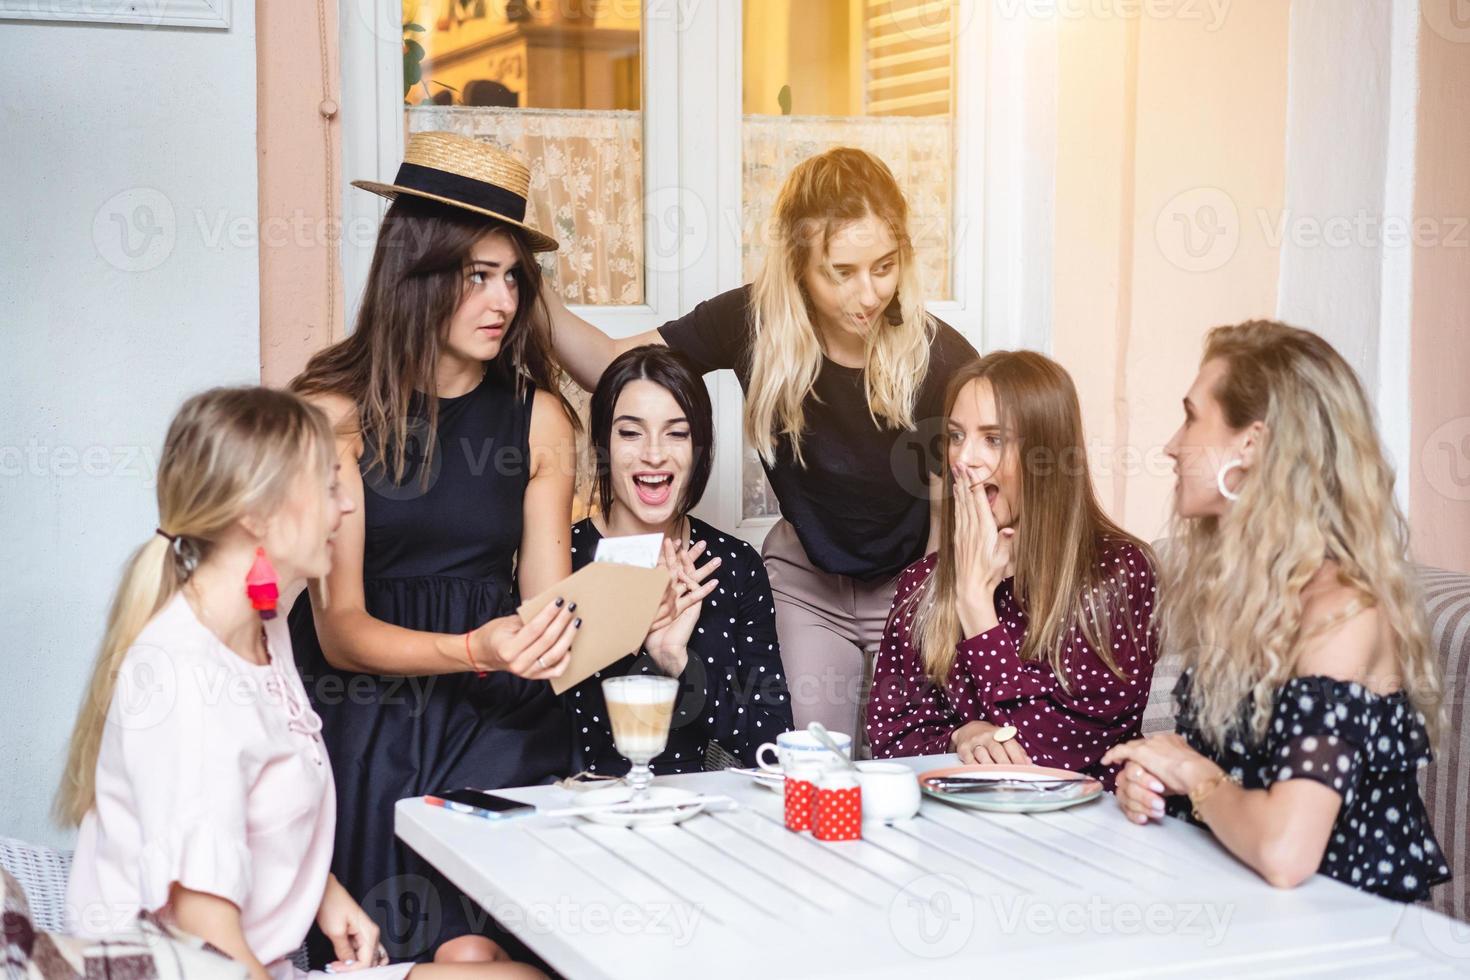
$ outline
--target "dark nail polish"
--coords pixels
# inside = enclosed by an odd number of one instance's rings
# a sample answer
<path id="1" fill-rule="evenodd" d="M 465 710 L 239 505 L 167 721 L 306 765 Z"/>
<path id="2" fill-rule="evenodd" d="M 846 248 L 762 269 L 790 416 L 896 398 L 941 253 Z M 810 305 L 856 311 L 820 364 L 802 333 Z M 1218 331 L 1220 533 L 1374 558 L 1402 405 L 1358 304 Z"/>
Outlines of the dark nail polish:
<path id="1" fill-rule="evenodd" d="M 555 606 L 558 608 L 562 607 L 565 603 L 565 599 L 560 597 L 555 600 Z"/>
<path id="2" fill-rule="evenodd" d="M 582 624 L 582 619 L 579 617 L 575 619 L 573 624 L 574 628 L 579 628 Z"/>
<path id="3" fill-rule="evenodd" d="M 574 612 L 577 607 L 577 603 L 573 602 L 568 608 L 568 612 Z"/>

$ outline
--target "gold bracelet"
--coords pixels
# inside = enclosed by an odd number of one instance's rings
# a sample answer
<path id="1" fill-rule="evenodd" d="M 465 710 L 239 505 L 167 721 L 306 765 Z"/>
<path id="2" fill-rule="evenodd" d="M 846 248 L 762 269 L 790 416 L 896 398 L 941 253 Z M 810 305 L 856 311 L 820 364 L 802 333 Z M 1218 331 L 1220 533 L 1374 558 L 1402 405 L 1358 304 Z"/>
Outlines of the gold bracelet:
<path id="1" fill-rule="evenodd" d="M 1207 797 L 1212 793 L 1224 782 L 1228 781 L 1235 782 L 1231 775 L 1222 769 L 1219 775 L 1202 781 L 1188 792 L 1188 797 L 1191 803 L 1191 812 L 1194 819 L 1203 824 L 1204 820 L 1200 812 L 1200 807 Z"/>

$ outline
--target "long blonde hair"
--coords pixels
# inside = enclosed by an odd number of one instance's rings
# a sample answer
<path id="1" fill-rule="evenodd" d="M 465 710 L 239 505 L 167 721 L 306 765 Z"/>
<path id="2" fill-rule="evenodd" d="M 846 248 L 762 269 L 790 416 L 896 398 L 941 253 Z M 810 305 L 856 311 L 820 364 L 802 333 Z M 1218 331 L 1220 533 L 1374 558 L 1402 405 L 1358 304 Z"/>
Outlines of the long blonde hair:
<path id="1" fill-rule="evenodd" d="M 1354 371 L 1325 340 L 1313 333 L 1267 320 L 1214 328 L 1207 336 L 1203 362 L 1220 359 L 1225 372 L 1214 393 L 1232 430 L 1263 422 L 1258 462 L 1245 475 L 1237 499 L 1222 517 L 1175 518 L 1165 565 L 1163 625 L 1166 646 L 1179 651 L 1193 672 L 1191 690 L 1201 734 L 1216 747 L 1240 733 L 1259 740 L 1270 722 L 1276 690 L 1293 676 L 1302 635 L 1303 590 L 1329 557 L 1338 564 L 1338 580 L 1378 604 L 1395 637 L 1405 692 L 1435 731 L 1439 699 L 1439 672 L 1428 643 L 1421 605 L 1408 571 L 1406 523 L 1394 499 L 1394 476 L 1379 443 L 1367 397 Z"/>
<path id="2" fill-rule="evenodd" d="M 325 477 L 333 462 L 334 438 L 325 414 L 291 393 L 258 387 L 216 388 L 186 400 L 170 425 L 157 475 L 158 529 L 177 539 L 172 543 L 161 534 L 153 534 L 131 555 L 113 599 L 102 643 L 73 729 L 65 770 L 54 801 L 54 817 L 65 826 L 77 825 L 94 804 L 97 760 L 120 669 L 128 651 L 149 621 L 177 594 L 198 562 L 208 558 L 223 533 L 248 512 L 271 512 L 281 505 L 303 465 L 319 465 Z"/>
<path id="3" fill-rule="evenodd" d="M 746 438 L 767 464 L 774 462 L 778 437 L 785 436 L 797 465 L 803 465 L 804 402 L 820 373 L 823 351 L 802 282 L 814 251 L 825 249 L 832 235 L 844 225 L 871 215 L 887 226 L 898 246 L 899 288 L 867 339 L 864 377 L 868 409 L 875 423 L 898 429 L 913 428 L 915 400 L 928 368 L 929 350 L 937 325 L 925 312 L 908 225 L 908 205 L 890 170 L 880 159 L 860 149 L 841 147 L 807 159 L 793 169 L 783 185 L 774 208 L 771 247 L 753 284 L 750 317 L 753 340 L 745 416 Z"/>
<path id="4" fill-rule="evenodd" d="M 1126 544 L 1136 547 L 1152 565 L 1154 556 L 1148 546 L 1123 530 L 1106 516 L 1095 496 L 1085 450 L 1080 408 L 1074 384 L 1064 368 L 1046 356 L 1030 351 L 996 351 L 970 362 L 952 377 L 945 396 L 946 417 L 968 385 L 982 379 L 991 385 L 1008 452 L 1022 461 L 1020 531 L 1016 538 L 1014 595 L 1028 612 L 1029 623 L 1020 653 L 1023 660 L 1047 661 L 1065 689 L 1070 689 L 1070 671 L 1065 659 L 1069 634 L 1077 629 L 1114 676 L 1125 677 L 1112 655 L 1110 623 L 1120 616 L 1130 633 L 1143 624 L 1134 624 L 1126 603 L 1127 568 L 1105 573 L 1101 564 L 1104 550 Z M 954 549 L 955 505 L 951 475 L 944 476 L 937 558 L 933 571 L 893 611 L 892 616 L 912 616 L 911 632 L 930 679 L 941 687 L 946 683 L 962 636 L 957 607 L 957 574 Z"/>

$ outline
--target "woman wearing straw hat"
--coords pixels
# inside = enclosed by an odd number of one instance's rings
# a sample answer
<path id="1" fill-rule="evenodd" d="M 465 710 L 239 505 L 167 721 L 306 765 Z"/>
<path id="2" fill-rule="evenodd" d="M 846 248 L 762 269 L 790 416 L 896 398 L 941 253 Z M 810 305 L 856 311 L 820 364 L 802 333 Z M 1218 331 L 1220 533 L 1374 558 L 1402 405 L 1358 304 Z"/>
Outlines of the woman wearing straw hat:
<path id="1" fill-rule="evenodd" d="M 314 356 L 291 387 L 325 409 L 337 432 L 344 488 L 358 505 L 338 533 L 332 573 L 298 600 L 291 614 L 292 636 L 304 680 L 322 720 L 340 802 L 333 871 L 383 927 L 384 942 L 395 957 L 482 958 L 502 952 L 481 936 L 489 917 L 393 836 L 394 802 L 446 789 L 536 784 L 566 773 L 570 764 L 569 727 L 547 682 L 561 673 L 580 621 L 573 606 L 558 602 L 527 623 L 514 614 L 519 596 L 540 593 L 570 573 L 569 521 L 575 458 L 574 416 L 558 392 L 559 372 L 540 320 L 530 315 L 541 284 L 534 252 L 556 250 L 557 242 L 524 223 L 529 173 L 520 161 L 478 141 L 439 132 L 412 135 L 395 183 L 353 182 L 393 200 L 384 218 L 353 334 Z"/>
<path id="2" fill-rule="evenodd" d="M 908 224 L 908 203 L 887 165 L 864 150 L 840 147 L 805 160 L 788 175 L 775 204 L 769 253 L 754 282 L 701 303 L 685 316 L 651 331 L 615 341 L 570 312 L 551 290 L 542 291 L 552 318 L 556 352 L 577 382 L 590 390 L 614 357 L 641 344 L 666 344 L 687 357 L 702 372 L 732 368 L 745 390 L 745 434 L 760 456 L 783 516 L 766 537 L 763 553 L 775 601 L 777 628 L 797 727 L 815 720 L 858 739 L 866 665 L 876 656 L 900 571 L 932 549 L 930 507 L 945 387 L 952 373 L 976 355 L 964 337 L 925 311 Z"/>

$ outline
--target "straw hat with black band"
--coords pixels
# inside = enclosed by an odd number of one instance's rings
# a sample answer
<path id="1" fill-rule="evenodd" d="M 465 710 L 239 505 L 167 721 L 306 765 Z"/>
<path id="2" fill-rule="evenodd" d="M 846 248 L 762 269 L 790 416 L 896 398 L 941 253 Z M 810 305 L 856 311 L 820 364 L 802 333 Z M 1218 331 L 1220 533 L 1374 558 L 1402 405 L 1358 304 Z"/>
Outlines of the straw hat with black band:
<path id="1" fill-rule="evenodd" d="M 560 246 L 556 240 L 525 223 L 530 171 L 518 158 L 477 139 L 441 132 L 419 132 L 409 137 L 404 160 L 392 184 L 355 179 L 351 184 L 391 199 L 404 194 L 435 201 L 487 216 L 517 227 L 524 232 L 533 252 L 556 251 Z"/>

